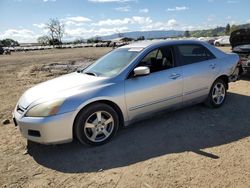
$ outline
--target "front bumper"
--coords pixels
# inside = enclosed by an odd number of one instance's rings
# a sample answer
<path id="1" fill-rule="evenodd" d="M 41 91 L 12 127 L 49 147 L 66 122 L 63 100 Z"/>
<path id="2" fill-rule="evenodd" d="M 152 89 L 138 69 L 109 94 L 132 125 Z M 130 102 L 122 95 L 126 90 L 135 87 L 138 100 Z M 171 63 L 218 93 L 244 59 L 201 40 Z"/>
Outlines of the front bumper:
<path id="1" fill-rule="evenodd" d="M 240 77 L 241 76 L 242 68 L 241 66 L 237 66 L 234 71 L 229 77 L 229 82 L 233 82 L 237 81 Z"/>
<path id="2" fill-rule="evenodd" d="M 57 115 L 48 117 L 27 117 L 23 116 L 18 112 L 15 110 L 14 114 L 13 112 L 13 117 L 19 127 L 22 136 L 29 140 L 40 143 L 45 144 L 49 144 L 64 143 L 72 141 L 73 137 L 73 132 L 74 112 L 71 112 Z"/>

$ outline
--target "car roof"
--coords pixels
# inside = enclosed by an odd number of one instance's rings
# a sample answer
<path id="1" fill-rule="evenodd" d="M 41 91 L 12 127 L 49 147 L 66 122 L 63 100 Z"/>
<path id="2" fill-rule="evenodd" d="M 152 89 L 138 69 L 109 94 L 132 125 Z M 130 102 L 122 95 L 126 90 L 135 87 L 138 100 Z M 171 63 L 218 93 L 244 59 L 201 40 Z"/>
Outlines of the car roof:
<path id="1" fill-rule="evenodd" d="M 132 43 L 131 44 L 120 47 L 121 48 L 142 48 L 142 49 L 152 46 L 165 45 L 169 45 L 186 44 L 204 44 L 204 42 L 197 40 L 146 40 L 144 41 L 143 41 Z"/>
<path id="2" fill-rule="evenodd" d="M 218 58 L 220 58 L 225 57 L 226 53 L 215 47 L 206 42 L 197 40 L 147 40 L 145 41 L 137 42 L 126 45 L 119 48 L 117 49 L 124 48 L 129 48 L 131 52 L 132 51 L 137 51 L 139 52 L 145 49 L 145 48 L 156 47 L 156 48 L 159 47 L 167 45 L 180 45 L 191 44 L 195 44 L 202 45 L 208 49 Z"/>

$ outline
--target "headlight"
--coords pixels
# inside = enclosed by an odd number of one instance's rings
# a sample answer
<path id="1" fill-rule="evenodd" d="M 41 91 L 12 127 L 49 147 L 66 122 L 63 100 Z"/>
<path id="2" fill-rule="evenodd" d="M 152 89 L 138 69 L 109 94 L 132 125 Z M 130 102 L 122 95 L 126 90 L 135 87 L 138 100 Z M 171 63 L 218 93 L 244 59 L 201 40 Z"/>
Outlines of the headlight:
<path id="1" fill-rule="evenodd" d="M 35 106 L 28 110 L 28 113 L 27 111 L 26 116 L 31 117 L 45 117 L 54 115 L 59 111 L 60 107 L 63 103 L 65 99 L 58 99 L 60 100 L 56 100 L 44 103 L 39 104 Z"/>

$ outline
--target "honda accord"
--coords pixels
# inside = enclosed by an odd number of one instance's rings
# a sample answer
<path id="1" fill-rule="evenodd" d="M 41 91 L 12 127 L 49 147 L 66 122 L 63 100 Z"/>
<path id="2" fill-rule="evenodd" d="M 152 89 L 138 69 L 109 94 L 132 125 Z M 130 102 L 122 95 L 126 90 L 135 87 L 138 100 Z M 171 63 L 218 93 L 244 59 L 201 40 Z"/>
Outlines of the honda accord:
<path id="1" fill-rule="evenodd" d="M 199 41 L 192 41 L 180 40 L 178 41 L 146 41 L 127 45 L 116 49 L 110 52 L 86 68 L 39 84 L 29 89 L 22 95 L 17 104 L 13 113 L 13 117 L 15 124 L 19 126 L 22 135 L 29 140 L 36 142 L 45 144 L 70 142 L 74 137 L 82 143 L 90 145 L 101 145 L 111 140 L 119 129 L 119 127 L 126 126 L 139 119 L 143 118 L 152 113 L 168 109 L 175 109 L 199 103 L 204 103 L 213 108 L 221 107 L 227 98 L 227 91 L 229 82 L 237 80 L 239 58 L 237 54 L 227 54 L 207 43 Z"/>

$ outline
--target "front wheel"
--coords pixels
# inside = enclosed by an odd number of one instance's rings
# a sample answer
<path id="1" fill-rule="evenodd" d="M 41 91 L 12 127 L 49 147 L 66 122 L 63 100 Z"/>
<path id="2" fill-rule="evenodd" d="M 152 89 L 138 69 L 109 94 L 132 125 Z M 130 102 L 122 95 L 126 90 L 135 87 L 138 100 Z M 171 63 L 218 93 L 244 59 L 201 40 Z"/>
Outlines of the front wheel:
<path id="1" fill-rule="evenodd" d="M 210 107 L 217 108 L 223 105 L 227 96 L 227 92 L 226 85 L 225 81 L 224 81 L 221 79 L 217 79 L 213 84 L 210 90 L 209 96 L 205 102 L 205 104 L 209 106 Z"/>
<path id="2" fill-rule="evenodd" d="M 100 103 L 98 103 L 89 106 L 82 110 L 77 117 L 75 123 L 75 134 L 78 140 L 82 143 L 95 146 L 104 144 L 111 140 L 113 138 L 117 131 L 119 126 L 119 119 L 117 114 L 114 110 L 113 108 L 108 105 Z"/>

